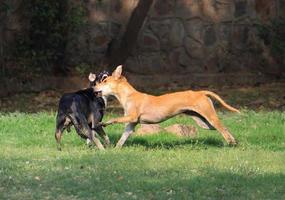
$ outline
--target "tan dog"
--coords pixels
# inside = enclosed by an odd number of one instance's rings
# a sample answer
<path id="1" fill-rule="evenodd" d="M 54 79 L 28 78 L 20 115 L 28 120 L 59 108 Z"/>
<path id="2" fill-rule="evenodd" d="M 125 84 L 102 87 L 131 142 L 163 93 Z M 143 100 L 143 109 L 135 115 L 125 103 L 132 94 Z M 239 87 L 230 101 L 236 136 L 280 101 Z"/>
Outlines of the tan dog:
<path id="1" fill-rule="evenodd" d="M 166 94 L 159 96 L 154 96 L 139 92 L 130 85 L 125 77 L 121 75 L 122 73 L 122 66 L 118 66 L 111 76 L 108 77 L 103 81 L 95 86 L 95 91 L 102 92 L 102 96 L 107 96 L 112 95 L 116 97 L 124 108 L 124 117 L 112 119 L 105 123 L 102 123 L 103 126 L 109 125 L 115 123 L 127 123 L 126 129 L 115 147 L 121 147 L 125 142 L 131 133 L 133 133 L 135 127 L 138 123 L 145 124 L 152 124 L 161 122 L 181 113 L 189 115 L 195 120 L 200 127 L 208 129 L 217 129 L 229 144 L 235 145 L 236 141 L 230 133 L 221 123 L 217 115 L 210 97 L 211 97 L 217 100 L 226 108 L 231 111 L 240 113 L 239 111 L 227 104 L 215 93 L 208 91 L 191 91 L 191 90 Z"/>

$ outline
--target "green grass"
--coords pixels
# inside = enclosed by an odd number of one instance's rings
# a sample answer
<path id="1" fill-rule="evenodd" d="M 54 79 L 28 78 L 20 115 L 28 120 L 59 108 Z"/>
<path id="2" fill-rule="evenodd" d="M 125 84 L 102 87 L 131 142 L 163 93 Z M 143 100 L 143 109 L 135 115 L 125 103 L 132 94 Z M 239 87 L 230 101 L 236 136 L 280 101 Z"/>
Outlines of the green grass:
<path id="1" fill-rule="evenodd" d="M 46 112 L 34 114 L 13 113 L 0 115 L 0 199 L 285 199 L 285 114 L 281 112 L 255 112 L 244 110 L 241 115 L 226 113 L 218 113 L 222 121 L 239 141 L 239 145 L 235 147 L 230 147 L 226 145 L 221 135 L 216 131 L 203 130 L 198 128 L 199 133 L 196 139 L 181 138 L 165 133 L 149 136 L 132 136 L 121 150 L 110 148 L 103 152 L 86 147 L 85 142 L 78 137 L 74 131 L 63 136 L 63 151 L 57 151 L 54 136 L 55 114 Z M 124 125 L 114 125 L 105 128 L 114 145 L 123 130 Z M 192 119 L 182 116 L 164 122 L 162 126 L 176 123 L 193 124 Z"/>

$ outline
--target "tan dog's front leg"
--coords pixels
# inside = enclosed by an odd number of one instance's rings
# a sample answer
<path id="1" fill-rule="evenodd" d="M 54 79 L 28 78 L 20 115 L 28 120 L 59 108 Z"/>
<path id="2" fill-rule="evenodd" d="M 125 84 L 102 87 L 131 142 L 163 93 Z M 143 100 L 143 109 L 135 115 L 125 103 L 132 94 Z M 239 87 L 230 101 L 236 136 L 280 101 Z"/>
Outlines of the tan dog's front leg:
<path id="1" fill-rule="evenodd" d="M 136 123 L 128 123 L 123 134 L 118 142 L 117 141 L 116 148 L 121 148 L 129 136 L 130 135 L 134 132 L 135 126 L 138 124 Z"/>
<path id="2" fill-rule="evenodd" d="M 133 123 L 137 122 L 137 117 L 133 115 L 128 115 L 130 116 L 126 116 L 118 118 L 112 119 L 104 123 L 105 122 L 99 123 L 103 126 L 107 126 L 115 123 Z"/>

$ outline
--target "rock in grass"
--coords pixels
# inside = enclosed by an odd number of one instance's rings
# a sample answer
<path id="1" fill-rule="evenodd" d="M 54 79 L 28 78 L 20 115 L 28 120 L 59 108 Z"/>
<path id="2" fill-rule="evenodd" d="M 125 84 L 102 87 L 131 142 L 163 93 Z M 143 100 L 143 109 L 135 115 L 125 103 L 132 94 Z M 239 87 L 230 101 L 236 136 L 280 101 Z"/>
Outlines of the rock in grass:
<path id="1" fill-rule="evenodd" d="M 168 132 L 180 137 L 192 137 L 192 138 L 196 137 L 197 133 L 197 131 L 196 127 L 192 126 L 183 125 L 179 124 L 175 124 L 167 127 L 165 129 L 163 128 L 158 124 L 142 124 L 138 129 L 136 132 L 137 135 L 150 135 L 157 134 L 161 132 Z"/>
<path id="2" fill-rule="evenodd" d="M 197 133 L 197 131 L 196 127 L 192 126 L 178 124 L 174 124 L 174 125 L 169 126 L 165 128 L 166 131 L 174 134 L 180 137 L 196 137 Z"/>
<path id="3" fill-rule="evenodd" d="M 161 132 L 165 130 L 159 126 L 161 125 L 157 124 L 141 124 L 141 126 L 137 129 L 136 134 L 139 135 L 146 135 L 159 134 L 157 133 Z"/>

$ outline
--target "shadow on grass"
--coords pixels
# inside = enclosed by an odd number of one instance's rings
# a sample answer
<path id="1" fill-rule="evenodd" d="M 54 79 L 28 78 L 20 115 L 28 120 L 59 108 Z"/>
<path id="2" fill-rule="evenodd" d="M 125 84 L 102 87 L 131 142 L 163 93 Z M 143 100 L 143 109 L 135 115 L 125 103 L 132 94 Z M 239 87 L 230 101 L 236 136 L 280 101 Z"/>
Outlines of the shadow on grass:
<path id="1" fill-rule="evenodd" d="M 216 147 L 221 147 L 228 146 L 223 143 L 223 141 L 218 139 L 209 137 L 210 138 L 182 138 L 174 136 L 171 136 L 167 134 L 157 134 L 159 135 L 151 136 L 133 136 L 129 138 L 128 139 L 125 143 L 124 146 L 142 146 L 148 149 L 154 149 L 159 148 L 170 149 L 183 146 L 190 145 L 194 147 L 205 147 L 209 146 Z M 112 144 L 116 144 L 119 139 L 120 139 L 121 135 L 110 135 L 110 139 L 112 143 Z"/>
<path id="2" fill-rule="evenodd" d="M 186 165 L 187 170 L 182 171 L 178 169 L 164 167 L 159 170 L 153 169 L 149 166 L 142 165 L 141 168 L 125 168 L 121 166 L 106 167 L 97 164 L 101 159 L 97 157 L 96 163 L 89 156 L 74 160 L 70 160 L 69 167 L 66 167 L 66 163 L 51 162 L 45 169 L 41 167 L 36 170 L 32 170 L 26 167 L 15 167 L 11 168 L 11 161 L 4 159 L 0 167 L 6 170 L 0 181 L 2 194 L 0 196 L 4 199 L 40 199 L 44 196 L 48 199 L 98 199 L 138 199 L 219 199 L 284 199 L 285 193 L 285 177 L 284 173 L 261 173 L 254 171 L 249 168 L 238 171 L 233 171 L 229 168 L 221 170 L 208 167 L 202 167 L 194 170 L 190 167 Z M 117 158 L 107 156 L 103 159 L 108 159 L 116 162 Z M 15 175 L 8 175 L 9 172 Z"/>

